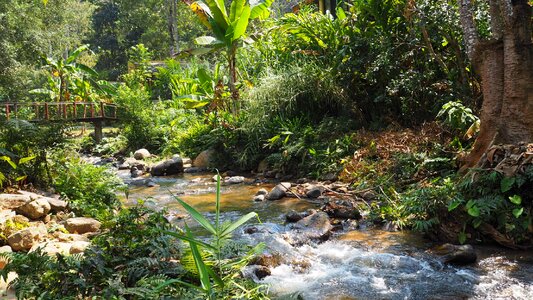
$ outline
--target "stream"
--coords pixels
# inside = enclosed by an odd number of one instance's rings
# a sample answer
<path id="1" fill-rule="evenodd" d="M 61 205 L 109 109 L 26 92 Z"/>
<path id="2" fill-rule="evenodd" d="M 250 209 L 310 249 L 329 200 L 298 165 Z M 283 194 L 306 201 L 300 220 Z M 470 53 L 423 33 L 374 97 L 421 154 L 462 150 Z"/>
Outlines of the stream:
<path id="1" fill-rule="evenodd" d="M 412 232 L 390 232 L 362 227 L 357 230 L 335 232 L 329 240 L 321 243 L 309 242 L 299 246 L 289 242 L 296 233 L 284 224 L 285 220 L 284 214 L 291 210 L 302 211 L 312 208 L 318 209 L 319 204 L 295 198 L 285 198 L 275 201 L 253 202 L 253 195 L 261 188 L 271 189 L 273 184 L 237 184 L 222 186 L 222 220 L 234 220 L 251 211 L 258 212 L 261 223 L 246 225 L 235 233 L 234 239 L 253 245 L 264 241 L 270 254 L 279 255 L 279 264 L 271 268 L 271 275 L 259 279 L 247 268 L 242 272 L 257 282 L 269 286 L 269 294 L 276 299 L 533 299 L 533 253 L 516 251 L 490 246 L 475 246 L 479 258 L 476 264 L 468 266 L 452 266 L 445 264 L 426 251 L 435 244 Z M 140 199 L 145 199 L 145 205 L 158 209 L 166 208 L 172 222 L 187 222 L 190 226 L 195 222 L 189 219 L 174 198 L 173 193 L 212 218 L 215 207 L 215 184 L 211 179 L 214 174 L 184 174 L 172 177 L 154 177 L 155 187 L 130 187 L 126 205 L 133 205 Z M 127 183 L 131 180 L 129 171 L 118 171 L 118 175 Z M 253 226 L 255 230 L 245 230 Z"/>

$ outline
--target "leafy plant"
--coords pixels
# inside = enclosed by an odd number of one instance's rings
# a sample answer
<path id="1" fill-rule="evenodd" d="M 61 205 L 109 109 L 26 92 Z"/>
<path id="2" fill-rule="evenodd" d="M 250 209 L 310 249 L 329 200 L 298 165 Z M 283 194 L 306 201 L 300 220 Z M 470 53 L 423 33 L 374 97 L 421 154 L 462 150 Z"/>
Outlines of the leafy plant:
<path id="1" fill-rule="evenodd" d="M 455 101 L 450 101 L 442 106 L 442 110 L 438 113 L 437 118 L 443 119 L 443 122 L 453 130 L 465 135 L 467 138 L 471 138 L 479 130 L 480 122 L 479 118 L 475 115 L 470 108 L 465 107 L 462 103 Z"/>
<path id="2" fill-rule="evenodd" d="M 274 0 L 263 0 L 251 2 L 247 0 L 233 0 L 230 5 L 230 10 L 228 14 L 224 1 L 220 0 L 206 0 L 190 3 L 191 8 L 199 15 L 205 26 L 212 30 L 213 36 L 204 36 L 196 38 L 196 42 L 204 48 L 194 50 L 194 52 L 199 53 L 225 48 L 228 67 L 230 74 L 229 83 L 229 87 L 233 101 L 232 112 L 237 113 L 237 101 L 239 97 L 238 91 L 236 86 L 237 78 L 237 73 L 236 54 L 248 27 L 250 20 L 257 19 L 266 19 L 269 15 L 269 8 Z"/>
<path id="3" fill-rule="evenodd" d="M 56 191 L 69 202 L 69 205 L 75 213 L 80 215 L 94 217 L 102 221 L 110 219 L 113 214 L 113 210 L 118 208 L 122 205 L 115 193 L 118 188 L 122 185 L 121 181 L 106 168 L 92 165 L 84 162 L 74 155 L 61 152 L 55 154 L 55 179 L 54 184 Z"/>
<path id="4" fill-rule="evenodd" d="M 190 246 L 201 285 L 201 289 L 208 299 L 217 299 L 221 296 L 230 298 L 233 293 L 244 290 L 243 286 L 237 283 L 239 269 L 250 259 L 252 254 L 259 252 L 265 245 L 259 244 L 250 251 L 246 257 L 236 259 L 225 259 L 223 256 L 223 247 L 236 229 L 251 219 L 258 216 L 255 212 L 251 212 L 234 222 L 229 222 L 221 223 L 220 216 L 221 212 L 220 201 L 220 175 L 217 174 L 217 178 L 215 210 L 215 219 L 213 223 L 208 220 L 199 212 L 180 198 L 175 198 L 198 224 L 210 233 L 213 239 L 209 245 L 194 238 L 189 228 L 185 226 L 186 236 L 184 237 L 172 232 L 167 232 L 169 234 L 188 241 Z M 205 262 L 205 259 L 202 254 L 202 250 L 207 251 L 214 257 L 214 268 L 211 268 L 210 264 Z M 255 293 L 258 299 L 265 297 L 258 289 Z M 169 281 L 168 284 L 172 283 L 174 281 Z"/>

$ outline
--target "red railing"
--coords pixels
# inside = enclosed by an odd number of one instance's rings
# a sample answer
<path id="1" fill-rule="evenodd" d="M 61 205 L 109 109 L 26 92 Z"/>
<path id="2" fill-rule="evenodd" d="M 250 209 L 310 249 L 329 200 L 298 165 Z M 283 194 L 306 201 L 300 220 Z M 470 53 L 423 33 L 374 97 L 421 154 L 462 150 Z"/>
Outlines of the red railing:
<path id="1" fill-rule="evenodd" d="M 20 113 L 23 113 L 24 118 L 34 121 L 57 121 L 61 120 L 68 121 L 90 121 L 96 119 L 117 119 L 117 112 L 118 106 L 111 103 L 99 102 L 95 103 L 91 102 L 34 102 L 32 103 L 0 103 L 0 115 L 4 115 L 6 120 L 13 118 L 18 118 Z"/>

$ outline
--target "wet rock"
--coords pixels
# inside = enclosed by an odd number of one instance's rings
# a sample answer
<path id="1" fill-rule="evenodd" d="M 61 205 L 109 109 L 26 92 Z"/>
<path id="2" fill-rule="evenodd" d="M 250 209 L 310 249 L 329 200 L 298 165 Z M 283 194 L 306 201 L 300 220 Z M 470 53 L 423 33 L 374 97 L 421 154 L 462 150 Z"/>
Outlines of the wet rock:
<path id="1" fill-rule="evenodd" d="M 306 213 L 301 213 L 297 212 L 294 210 L 290 210 L 285 216 L 286 221 L 289 223 L 294 223 L 299 221 L 308 215 L 304 214 Z"/>
<path id="2" fill-rule="evenodd" d="M 271 272 L 269 268 L 264 266 L 256 265 L 258 266 L 254 266 L 254 273 L 256 277 L 260 280 L 266 277 L 271 275 Z"/>
<path id="3" fill-rule="evenodd" d="M 17 213 L 21 214 L 33 220 L 35 220 L 45 216 L 50 212 L 51 208 L 51 206 L 48 201 L 44 198 L 39 198 L 17 208 Z"/>
<path id="4" fill-rule="evenodd" d="M 148 158 L 152 156 L 151 155 L 150 152 L 146 149 L 143 148 L 136 151 L 135 152 L 133 156 L 136 160 L 143 160 Z"/>
<path id="5" fill-rule="evenodd" d="M 135 168 L 136 169 L 138 170 L 149 171 L 149 168 L 145 162 L 137 160 L 133 158 L 128 158 L 127 160 L 126 158 L 125 164 L 128 164 L 130 167 L 130 171 Z"/>
<path id="6" fill-rule="evenodd" d="M 275 178 L 278 172 L 277 170 L 272 170 L 264 172 L 265 175 L 263 175 L 267 178 Z"/>
<path id="7" fill-rule="evenodd" d="M 26 204 L 32 200 L 29 195 L 17 194 L 0 194 L 0 208 L 8 210 L 6 209 L 14 210 Z"/>
<path id="8" fill-rule="evenodd" d="M 124 162 L 119 164 L 118 164 L 117 168 L 120 170 L 126 170 L 131 168 L 132 167 L 128 164 L 130 163 Z"/>
<path id="9" fill-rule="evenodd" d="M 145 185 L 148 187 L 155 187 L 159 186 L 156 182 L 149 178 L 148 180 L 147 178 Z"/>
<path id="10" fill-rule="evenodd" d="M 47 228 L 43 225 L 33 227 L 29 227 L 18 231 L 14 233 L 8 237 L 7 241 L 9 245 L 13 250 L 13 251 L 17 251 L 30 250 L 32 247 L 34 245 L 45 238 L 47 233 Z"/>
<path id="11" fill-rule="evenodd" d="M 472 245 L 455 245 L 447 243 L 437 247 L 430 251 L 440 256 L 443 262 L 451 264 L 463 265 L 475 263 L 477 259 L 477 255 Z"/>
<path id="12" fill-rule="evenodd" d="M 90 244 L 90 242 L 82 241 L 78 241 L 71 243 L 71 244 L 69 252 L 71 254 L 83 253 Z"/>
<path id="13" fill-rule="evenodd" d="M 323 191 L 323 187 L 315 186 L 311 186 L 306 192 L 306 196 L 309 198 L 317 198 L 321 196 Z"/>
<path id="14" fill-rule="evenodd" d="M 30 250 L 30 252 L 36 251 L 39 248 L 41 248 L 42 252 L 50 256 L 55 256 L 56 254 L 69 255 L 70 253 L 71 244 L 63 242 L 52 241 L 48 241 L 48 242 L 39 243 L 32 246 Z"/>
<path id="15" fill-rule="evenodd" d="M 265 195 L 256 195 L 255 197 L 254 195 L 253 201 L 257 202 L 261 202 L 265 200 Z"/>
<path id="16" fill-rule="evenodd" d="M 283 258 L 280 254 L 273 254 L 265 253 L 255 257 L 250 261 L 249 265 L 256 265 L 263 266 L 269 268 L 277 267 L 278 266 L 282 264 Z"/>
<path id="17" fill-rule="evenodd" d="M 72 233 L 85 234 L 83 233 L 96 232 L 100 230 L 101 224 L 100 222 L 96 220 L 91 218 L 81 217 L 77 217 L 75 218 L 71 218 L 67 220 L 66 219 L 65 225 L 64 225 L 68 232 Z"/>
<path id="18" fill-rule="evenodd" d="M 182 157 L 183 164 L 186 165 L 192 165 L 192 161 L 191 158 L 185 157 L 183 159 Z"/>
<path id="19" fill-rule="evenodd" d="M 133 178 L 137 178 L 143 175 L 145 173 L 141 170 L 136 169 L 138 168 L 133 167 L 130 171 L 131 177 Z"/>
<path id="20" fill-rule="evenodd" d="M 333 227 L 330 223 L 330 220 L 327 214 L 323 212 L 318 212 L 300 220 L 294 224 L 292 228 L 298 230 L 299 234 L 294 237 L 296 242 L 300 243 L 305 242 L 306 239 L 326 240 L 328 238 Z"/>
<path id="21" fill-rule="evenodd" d="M 166 160 L 157 164 L 151 168 L 151 175 L 156 176 L 174 175 L 175 174 L 183 173 L 183 162 L 181 158 L 177 157 L 172 159 Z"/>
<path id="22" fill-rule="evenodd" d="M 242 176 L 232 176 L 234 177 L 229 177 L 229 178 L 224 180 L 225 183 L 230 184 L 239 184 L 244 182 L 245 178 Z"/>
<path id="23" fill-rule="evenodd" d="M 359 210 L 354 200 L 330 200 L 320 209 L 325 212 L 330 216 L 334 218 L 349 219 L 354 219 L 358 220 L 362 218 Z"/>
<path id="24" fill-rule="evenodd" d="M 274 187 L 266 196 L 267 201 L 268 200 L 278 200 L 286 196 L 287 191 L 291 188 L 291 184 L 287 182 L 282 182 Z"/>
<path id="25" fill-rule="evenodd" d="M 256 197 L 258 195 L 267 195 L 268 193 L 268 191 L 266 189 L 262 188 L 255 193 Z"/>
<path id="26" fill-rule="evenodd" d="M 244 229 L 244 233 L 249 234 L 253 234 L 259 232 L 259 229 L 255 226 L 249 226 L 251 227 L 247 227 Z"/>
<path id="27" fill-rule="evenodd" d="M 319 179 L 323 181 L 328 181 L 332 182 L 337 180 L 337 174 L 333 173 L 328 173 L 323 175 L 319 178 Z"/>
<path id="28" fill-rule="evenodd" d="M 205 168 L 210 168 L 213 161 L 213 157 L 215 153 L 215 151 L 211 149 L 209 150 L 205 150 L 203 151 L 194 159 L 193 164 L 194 167 Z"/>
<path id="29" fill-rule="evenodd" d="M 309 182 L 309 179 L 305 178 L 300 178 L 295 182 L 298 184 L 304 184 Z"/>
<path id="30" fill-rule="evenodd" d="M 206 168 L 194 167 L 184 168 L 184 173 L 196 173 L 205 172 L 207 169 Z"/>
<path id="31" fill-rule="evenodd" d="M 51 212 L 56 213 L 60 211 L 65 211 L 67 208 L 68 204 L 67 202 L 56 198 L 48 197 L 43 197 L 49 204 L 51 208 Z"/>

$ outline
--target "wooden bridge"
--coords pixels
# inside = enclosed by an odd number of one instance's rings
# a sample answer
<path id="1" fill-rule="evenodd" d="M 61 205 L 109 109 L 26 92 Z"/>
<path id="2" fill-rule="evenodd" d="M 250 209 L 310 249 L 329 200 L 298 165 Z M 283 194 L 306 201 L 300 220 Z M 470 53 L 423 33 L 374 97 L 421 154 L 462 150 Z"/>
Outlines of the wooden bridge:
<path id="1" fill-rule="evenodd" d="M 29 103 L 0 103 L 0 119 L 7 121 L 11 119 L 24 119 L 33 122 L 84 122 L 93 123 L 95 130 L 95 141 L 100 142 L 103 136 L 102 130 L 104 121 L 109 120 L 117 120 L 117 111 L 119 107 L 113 103 L 99 102 L 95 103 L 91 102 L 31 102 Z"/>

